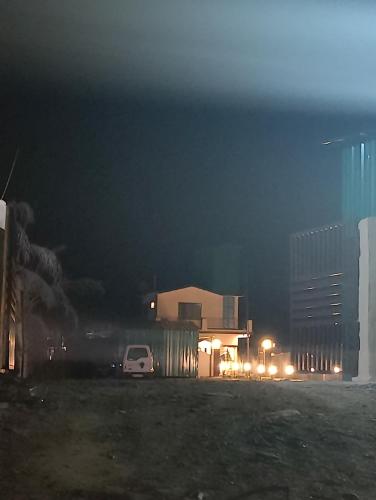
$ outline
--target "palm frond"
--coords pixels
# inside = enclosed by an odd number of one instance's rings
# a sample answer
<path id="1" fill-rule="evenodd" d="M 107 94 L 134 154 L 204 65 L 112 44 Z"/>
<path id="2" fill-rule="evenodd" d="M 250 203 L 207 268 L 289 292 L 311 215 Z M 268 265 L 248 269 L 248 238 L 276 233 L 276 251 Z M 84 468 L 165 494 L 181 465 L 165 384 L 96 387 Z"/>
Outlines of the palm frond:
<path id="1" fill-rule="evenodd" d="M 48 248 L 42 247 L 38 245 L 32 244 L 31 247 L 31 254 L 30 267 L 36 272 L 42 276 L 45 281 L 52 285 L 53 284 L 60 283 L 62 279 L 62 268 L 59 260 L 54 252 Z"/>
<path id="2" fill-rule="evenodd" d="M 50 310 L 57 306 L 56 297 L 54 291 L 43 278 L 36 273 L 25 268 L 19 267 L 18 270 L 18 276 L 21 280 L 24 296 L 24 305 L 26 310 L 30 311 L 34 311 L 39 308 Z"/>
<path id="3" fill-rule="evenodd" d="M 27 234 L 24 228 L 20 225 L 16 225 L 14 232 L 14 239 L 15 255 L 16 261 L 19 265 L 26 266 L 30 263 L 32 252 L 32 247 Z"/>

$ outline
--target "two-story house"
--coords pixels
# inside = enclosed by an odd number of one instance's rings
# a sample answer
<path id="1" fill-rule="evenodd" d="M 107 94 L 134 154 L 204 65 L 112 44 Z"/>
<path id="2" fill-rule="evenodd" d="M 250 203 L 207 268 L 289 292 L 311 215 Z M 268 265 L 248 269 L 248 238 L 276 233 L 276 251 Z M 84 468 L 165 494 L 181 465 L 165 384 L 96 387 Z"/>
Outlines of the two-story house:
<path id="1" fill-rule="evenodd" d="M 149 320 L 158 321 L 164 320 L 171 321 L 187 321 L 195 323 L 199 330 L 199 374 L 208 376 L 219 374 L 219 367 L 221 360 L 237 362 L 238 338 L 246 336 L 250 323 L 240 324 L 239 317 L 239 296 L 222 295 L 206 290 L 192 286 L 188 286 L 179 289 L 161 292 L 154 292 L 146 295 L 144 300 Z"/>

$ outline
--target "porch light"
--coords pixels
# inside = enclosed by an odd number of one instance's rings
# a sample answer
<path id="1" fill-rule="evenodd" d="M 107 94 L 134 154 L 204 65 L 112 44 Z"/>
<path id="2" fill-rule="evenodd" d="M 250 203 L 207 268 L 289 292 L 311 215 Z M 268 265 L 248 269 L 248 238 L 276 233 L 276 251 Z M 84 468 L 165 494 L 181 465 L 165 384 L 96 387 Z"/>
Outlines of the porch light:
<path id="1" fill-rule="evenodd" d="M 221 343 L 220 339 L 213 339 L 212 342 L 212 349 L 213 349 L 217 350 L 220 349 L 221 345 Z"/>
<path id="2" fill-rule="evenodd" d="M 210 354 L 211 350 L 211 343 L 207 340 L 201 340 L 198 345 L 200 350 L 203 352 L 206 352 Z"/>

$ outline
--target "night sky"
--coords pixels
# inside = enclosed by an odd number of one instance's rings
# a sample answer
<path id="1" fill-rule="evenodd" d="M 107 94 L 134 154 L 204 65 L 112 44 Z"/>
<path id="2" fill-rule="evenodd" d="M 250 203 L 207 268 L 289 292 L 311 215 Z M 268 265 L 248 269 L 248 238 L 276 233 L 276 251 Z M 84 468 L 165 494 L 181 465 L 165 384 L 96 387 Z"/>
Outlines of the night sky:
<path id="1" fill-rule="evenodd" d="M 78 57 L 70 66 L 67 53 L 59 67 L 65 77 L 43 71 L 58 56 L 59 36 L 53 34 L 54 23 L 48 22 L 48 42 L 43 46 L 40 38 L 30 38 L 37 28 L 38 12 L 36 8 L 26 31 L 27 44 L 22 38 L 20 26 L 1 35 L 7 41 L 0 54 L 3 61 L 0 124 L 0 185 L 4 185 L 17 145 L 21 152 L 6 198 L 28 201 L 35 210 L 36 222 L 31 234 L 35 241 L 46 246 L 67 246 L 61 256 L 66 274 L 72 277 L 89 276 L 103 281 L 106 289 L 106 309 L 129 316 L 137 311 L 139 284 L 157 274 L 159 288 L 171 288 L 191 282 L 193 250 L 198 247 L 228 242 L 239 243 L 247 248 L 251 281 L 251 311 L 256 328 L 285 334 L 288 326 L 288 237 L 291 232 L 338 220 L 340 216 L 340 157 L 337 148 L 320 145 L 324 139 L 373 128 L 373 116 L 362 102 L 355 106 L 353 96 L 342 95 L 343 107 L 337 98 L 330 106 L 325 100 L 316 105 L 312 88 L 307 89 L 309 106 L 304 105 L 304 80 L 297 101 L 292 96 L 291 89 L 286 90 L 282 99 L 275 99 L 275 75 L 269 74 L 272 83 L 260 99 L 263 80 L 249 97 L 234 86 L 235 99 L 226 99 L 217 88 L 211 94 L 199 79 L 190 81 L 190 86 L 180 84 L 185 76 L 181 66 L 169 65 L 169 74 L 180 76 L 172 81 L 156 71 L 155 53 L 150 75 L 153 85 L 147 86 L 148 74 L 135 66 L 131 85 L 114 71 L 107 86 L 103 66 L 103 53 L 98 51 L 98 82 L 96 78 L 96 52 L 92 50 L 90 68 L 77 72 Z M 1 1 L 0 7 L 15 24 L 22 3 Z M 142 21 L 138 21 L 138 37 L 127 37 L 127 48 L 132 52 L 134 43 L 139 49 Z M 72 40 L 71 51 L 86 46 L 78 36 Z M 67 16 L 79 16 L 68 1 Z M 78 31 L 80 27 L 71 22 L 68 29 Z M 33 71 L 32 56 L 40 62 Z M 174 6 L 168 2 L 161 2 L 166 8 Z M 140 86 L 133 85 L 138 75 Z"/>

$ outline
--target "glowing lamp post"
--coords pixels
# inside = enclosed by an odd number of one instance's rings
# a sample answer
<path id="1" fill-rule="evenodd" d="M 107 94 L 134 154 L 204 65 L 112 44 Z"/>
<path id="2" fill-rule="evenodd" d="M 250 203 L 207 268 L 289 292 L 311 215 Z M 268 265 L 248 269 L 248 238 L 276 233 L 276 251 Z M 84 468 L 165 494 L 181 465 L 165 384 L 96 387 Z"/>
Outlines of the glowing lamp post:
<path id="1" fill-rule="evenodd" d="M 266 365 L 266 351 L 272 349 L 273 345 L 273 343 L 271 339 L 267 338 L 261 342 L 261 346 L 263 350 L 263 358 L 264 362 L 263 363 L 265 367 Z"/>
<path id="2" fill-rule="evenodd" d="M 269 350 L 273 347 L 273 343 L 272 343 L 271 339 L 264 339 L 261 344 L 261 347 L 265 350 L 263 351 Z"/>

